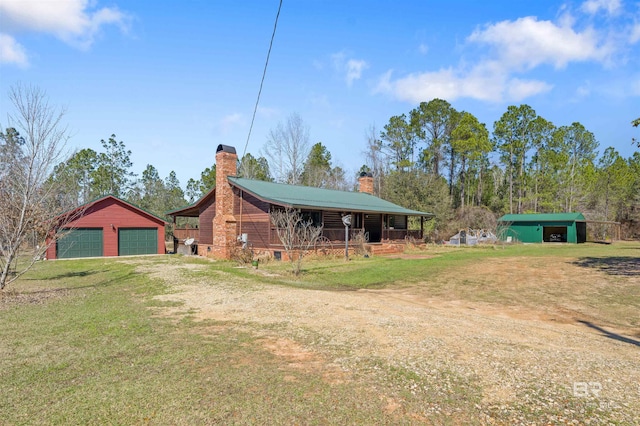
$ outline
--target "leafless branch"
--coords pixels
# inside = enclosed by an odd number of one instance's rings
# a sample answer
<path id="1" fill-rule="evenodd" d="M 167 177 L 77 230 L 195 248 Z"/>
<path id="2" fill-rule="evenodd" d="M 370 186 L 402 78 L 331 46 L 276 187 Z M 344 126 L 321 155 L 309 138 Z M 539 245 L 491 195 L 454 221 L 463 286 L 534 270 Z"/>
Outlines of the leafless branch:
<path id="1" fill-rule="evenodd" d="M 302 259 L 306 253 L 314 248 L 318 239 L 322 233 L 322 226 L 314 226 L 312 220 L 305 220 L 297 210 L 290 208 L 284 209 L 273 209 L 270 214 L 271 223 L 275 226 L 277 234 L 285 249 L 295 275 L 300 275 L 301 269 Z"/>
<path id="2" fill-rule="evenodd" d="M 8 126 L 0 141 L 0 207 L 0 290 L 13 282 L 30 268 L 45 253 L 54 221 L 63 226 L 54 209 L 57 188 L 50 178 L 53 168 L 62 159 L 67 138 L 67 129 L 60 124 L 66 111 L 50 106 L 46 93 L 36 87 L 19 84 L 10 89 L 9 98 L 16 112 L 8 116 Z M 29 252 L 28 258 L 22 257 Z"/>

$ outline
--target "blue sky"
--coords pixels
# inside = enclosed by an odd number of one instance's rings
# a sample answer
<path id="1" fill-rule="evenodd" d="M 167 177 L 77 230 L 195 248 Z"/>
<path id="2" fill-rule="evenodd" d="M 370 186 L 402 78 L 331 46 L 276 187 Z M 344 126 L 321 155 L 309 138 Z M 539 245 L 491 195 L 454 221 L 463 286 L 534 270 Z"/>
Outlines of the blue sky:
<path id="1" fill-rule="evenodd" d="M 438 97 L 448 100 L 455 108 L 473 113 L 490 129 L 510 105 L 527 104 L 558 126 L 578 121 L 595 134 L 602 151 L 612 145 L 625 157 L 633 155 L 632 137 L 640 137 L 640 131 L 629 124 L 640 115 L 640 2 L 619 0 L 553 1 L 394 1 L 284 0 L 255 124 L 246 151 L 259 156 L 270 129 L 297 112 L 309 127 L 311 143 L 322 142 L 331 152 L 334 164 L 354 173 L 364 162 L 365 134 L 373 124 L 380 131 L 392 115 L 407 113 L 421 102 Z M 164 178 L 173 169 L 183 185 L 213 163 L 217 144 L 234 145 L 241 156 L 244 150 L 279 0 L 207 1 L 0 0 L 0 125 L 6 125 L 11 106 L 7 100 L 8 88 L 18 82 L 35 85 L 46 91 L 52 102 L 68 109 L 65 119 L 71 133 L 68 149 L 101 149 L 100 141 L 114 133 L 131 151 L 136 174 L 151 163 Z"/>

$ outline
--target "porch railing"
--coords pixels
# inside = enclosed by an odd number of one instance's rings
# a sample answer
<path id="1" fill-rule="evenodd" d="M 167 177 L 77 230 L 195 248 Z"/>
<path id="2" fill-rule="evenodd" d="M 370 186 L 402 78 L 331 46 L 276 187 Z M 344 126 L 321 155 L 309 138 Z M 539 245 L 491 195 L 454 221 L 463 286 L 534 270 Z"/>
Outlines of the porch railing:
<path id="1" fill-rule="evenodd" d="M 394 230 L 386 229 L 382 231 L 382 241 L 403 241 L 407 238 L 413 238 L 417 240 L 422 240 L 422 232 L 419 230 Z M 324 228 L 321 236 L 334 243 L 344 242 L 345 234 L 344 228 Z M 364 232 L 364 228 L 349 228 L 349 238 L 352 242 L 359 233 Z M 275 228 L 271 228 L 271 245 L 279 245 L 282 243 L 279 239 Z"/>
<path id="2" fill-rule="evenodd" d="M 383 230 L 382 239 L 385 240 L 395 241 L 400 240 L 404 240 L 408 237 L 418 240 L 422 239 L 422 232 L 419 230 L 410 230 L 402 229 L 404 230 L 388 229 Z"/>

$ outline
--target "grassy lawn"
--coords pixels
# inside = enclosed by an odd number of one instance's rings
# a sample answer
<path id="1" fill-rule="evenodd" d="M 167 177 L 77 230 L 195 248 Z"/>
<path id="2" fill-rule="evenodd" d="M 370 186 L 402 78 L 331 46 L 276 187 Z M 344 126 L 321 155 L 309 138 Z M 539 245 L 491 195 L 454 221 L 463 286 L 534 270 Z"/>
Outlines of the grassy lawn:
<path id="1" fill-rule="evenodd" d="M 320 371 L 283 369 L 282 360 L 265 348 L 257 329 L 234 327 L 223 321 L 194 321 L 187 310 L 180 318 L 155 315 L 152 308 L 163 304 L 152 297 L 169 291 L 164 281 L 136 271 L 136 263 L 112 259 L 91 259 L 40 263 L 0 297 L 0 424 L 402 424 L 421 423 L 421 419 L 398 416 L 379 395 L 400 395 L 408 405 L 425 407 L 444 398 L 451 411 L 464 410 L 464 421 L 481 422 L 472 408 L 481 398 L 478 386 L 444 370 L 434 372 L 430 380 L 417 377 L 411 371 L 383 364 L 366 366 L 354 380 L 327 381 Z M 214 262 L 177 256 L 144 258 L 150 267 L 188 262 L 205 266 L 191 273 L 196 278 L 222 273 L 248 285 L 260 283 L 335 291 L 377 288 L 414 287 L 434 297 L 503 306 L 534 307 L 544 303 L 580 314 L 600 325 L 635 329 L 639 326 L 640 287 L 632 281 L 640 275 L 640 243 L 623 243 L 609 246 L 601 245 L 518 246 L 502 248 L 469 248 L 433 247 L 413 258 L 389 258 L 310 260 L 303 263 L 304 275 L 292 278 L 285 263 L 260 264 L 260 270 L 238 268 L 231 262 Z M 553 275 L 553 265 L 563 263 L 575 265 L 585 276 Z M 509 270 L 512 258 L 528 258 L 531 266 L 525 271 Z M 439 424 L 457 424 L 460 418 L 442 414 L 430 419 Z M 543 285 L 518 285 L 539 270 Z M 406 391 L 408 382 L 427 389 L 418 397 Z M 588 294 L 573 291 L 582 281 L 591 285 Z M 450 383 L 446 395 L 437 387 L 440 382 Z"/>
<path id="2" fill-rule="evenodd" d="M 498 306 L 559 309 L 572 310 L 578 315 L 594 316 L 605 325 L 640 327 L 640 286 L 628 278 L 640 277 L 640 243 L 621 242 L 617 244 L 545 245 L 535 244 L 504 247 L 482 246 L 465 248 L 455 247 L 432 247 L 424 251 L 416 251 L 404 257 L 355 258 L 346 263 L 342 258 L 329 261 L 311 261 L 303 264 L 304 273 L 299 277 L 287 277 L 288 263 L 270 263 L 259 268 L 281 275 L 260 279 L 273 283 L 305 288 L 344 290 L 406 286 L 417 287 L 430 296 L 453 300 L 488 303 Z M 567 264 L 576 266 L 569 274 L 566 270 Z"/>
<path id="3" fill-rule="evenodd" d="M 164 290 L 163 285 L 133 272 L 134 267 L 111 259 L 48 262 L 41 264 L 18 285 L 16 291 L 29 292 L 30 302 L 14 304 L 6 301 L 0 312 L 0 381 L 3 395 L 0 401 L 1 424 L 150 424 L 309 423 L 375 423 L 383 419 L 378 403 L 367 399 L 366 389 L 359 385 L 330 385 L 307 373 L 298 380 L 284 377 L 286 373 L 278 369 L 279 361 L 254 340 L 254 336 L 225 329 L 218 333 L 200 334 L 197 330 L 217 325 L 212 322 L 195 324 L 185 319 L 177 324 L 167 319 L 155 318 L 147 307 L 156 304 L 149 297 Z"/>

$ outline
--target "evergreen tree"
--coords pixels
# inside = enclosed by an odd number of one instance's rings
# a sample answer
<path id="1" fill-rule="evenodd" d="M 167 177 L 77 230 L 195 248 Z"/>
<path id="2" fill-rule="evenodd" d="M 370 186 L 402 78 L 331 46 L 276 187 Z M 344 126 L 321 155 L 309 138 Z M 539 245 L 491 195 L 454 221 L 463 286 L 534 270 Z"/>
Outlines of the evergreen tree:
<path id="1" fill-rule="evenodd" d="M 92 195 L 95 197 L 110 194 L 120 197 L 127 193 L 132 185 L 135 174 L 130 171 L 133 164 L 130 159 L 131 151 L 127 150 L 123 142 L 116 141 L 116 137 L 113 133 L 107 141 L 100 140 L 105 152 L 98 153 L 97 162 L 97 167 L 91 174 L 93 182 Z"/>
<path id="2" fill-rule="evenodd" d="M 238 172 L 239 177 L 256 180 L 268 181 L 272 181 L 267 160 L 265 157 L 254 158 L 250 153 L 246 153 L 240 161 Z"/>

